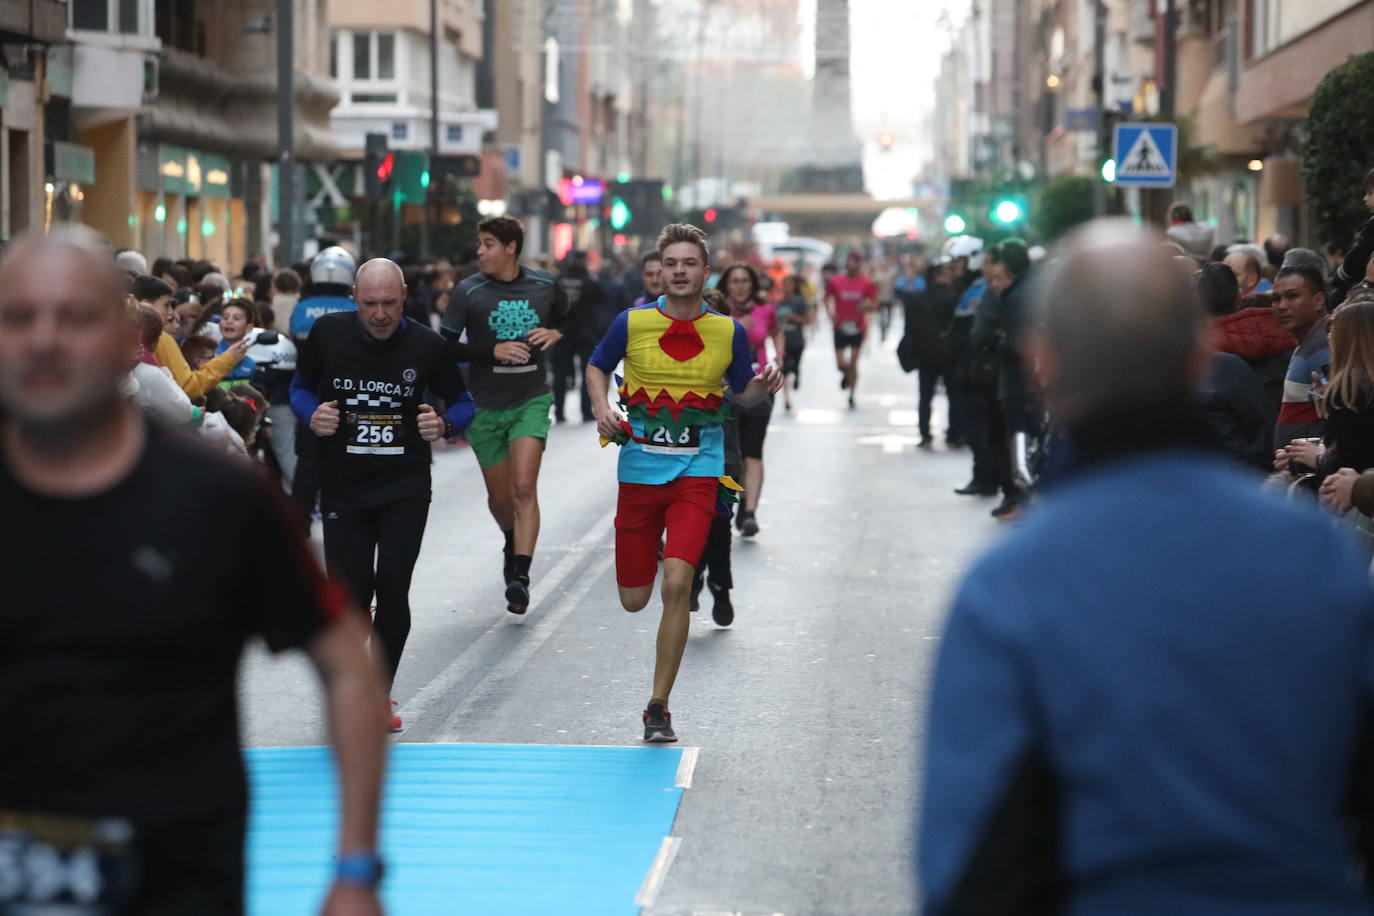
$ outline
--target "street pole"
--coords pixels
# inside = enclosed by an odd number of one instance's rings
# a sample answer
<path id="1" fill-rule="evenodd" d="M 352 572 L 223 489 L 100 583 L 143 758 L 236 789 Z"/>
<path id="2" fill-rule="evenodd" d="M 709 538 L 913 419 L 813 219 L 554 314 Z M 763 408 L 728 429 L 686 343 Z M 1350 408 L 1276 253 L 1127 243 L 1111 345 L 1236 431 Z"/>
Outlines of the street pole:
<path id="1" fill-rule="evenodd" d="M 1175 0 L 1164 0 L 1163 71 L 1163 86 L 1160 95 L 1160 113 L 1163 119 L 1171 122 L 1175 120 L 1177 69 L 1177 17 Z"/>
<path id="2" fill-rule="evenodd" d="M 1176 123 L 1177 77 L 1177 23 L 1176 0 L 1164 0 L 1163 71 L 1163 86 L 1160 95 L 1160 115 L 1164 121 Z M 1149 216 L 1150 220 L 1162 226 L 1166 224 L 1169 205 L 1176 192 L 1170 189 L 1160 189 L 1151 195 L 1153 203 Z"/>
<path id="3" fill-rule="evenodd" d="M 293 264 L 296 252 L 295 225 L 295 195 L 293 44 L 293 0 L 276 0 L 277 63 L 278 69 L 278 133 L 280 150 L 278 164 L 278 213 L 280 266 Z"/>
<path id="4" fill-rule="evenodd" d="M 542 24 L 540 108 L 542 114 L 540 126 L 540 161 L 538 165 L 540 180 L 536 210 L 540 224 L 539 238 L 541 252 L 552 252 L 552 211 L 549 188 L 559 177 L 550 173 L 550 153 L 555 150 L 555 128 L 559 130 L 557 140 L 561 145 L 561 125 L 557 125 L 558 113 L 558 103 L 553 101 L 550 92 L 551 81 L 556 85 L 560 75 L 556 72 L 557 60 L 551 60 L 549 41 L 556 37 L 554 20 L 556 0 L 544 0 Z"/>
<path id="5" fill-rule="evenodd" d="M 430 0 L 430 23 L 429 50 L 431 59 L 430 78 L 431 99 L 429 168 L 432 188 L 439 151 L 439 115 L 438 0 Z M 422 258 L 431 255 L 431 221 L 434 214 L 433 196 L 429 187 L 423 189 L 425 196 L 422 206 L 422 217 L 420 231 L 420 254 Z"/>
<path id="6" fill-rule="evenodd" d="M 1094 214 L 1099 217 L 1105 216 L 1107 207 L 1107 191 L 1105 179 L 1101 177 L 1100 170 L 1108 155 L 1108 141 L 1106 129 L 1106 80 L 1105 65 L 1106 11 L 1105 0 L 1094 0 L 1094 40 L 1093 81 L 1094 103 L 1096 118 L 1096 163 L 1100 171 L 1094 184 Z"/>

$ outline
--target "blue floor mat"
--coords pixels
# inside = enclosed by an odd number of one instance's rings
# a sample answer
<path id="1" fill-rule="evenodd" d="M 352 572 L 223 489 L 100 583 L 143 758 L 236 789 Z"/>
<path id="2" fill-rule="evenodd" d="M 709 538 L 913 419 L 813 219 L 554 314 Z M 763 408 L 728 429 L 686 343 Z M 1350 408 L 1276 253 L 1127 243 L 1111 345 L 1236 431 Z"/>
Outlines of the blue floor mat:
<path id="1" fill-rule="evenodd" d="M 634 914 L 636 895 L 674 821 L 682 790 L 674 786 L 682 749 L 512 745 L 392 745 L 382 819 L 382 850 L 389 869 L 382 894 L 389 916 L 448 914 Z M 328 748 L 257 748 L 245 751 L 253 798 L 248 835 L 248 903 L 250 916 L 300 916 L 316 912 L 331 879 L 337 820 L 335 773 Z"/>

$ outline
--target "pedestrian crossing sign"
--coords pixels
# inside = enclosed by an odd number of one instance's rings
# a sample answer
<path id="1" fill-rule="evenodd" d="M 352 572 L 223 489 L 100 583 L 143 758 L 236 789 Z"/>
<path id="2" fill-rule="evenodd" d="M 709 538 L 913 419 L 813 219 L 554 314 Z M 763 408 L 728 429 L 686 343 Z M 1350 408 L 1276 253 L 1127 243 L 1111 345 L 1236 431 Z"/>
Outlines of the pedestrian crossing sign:
<path id="1" fill-rule="evenodd" d="M 1177 125 L 1170 123 L 1122 123 L 1114 127 L 1114 157 L 1116 164 L 1116 184 L 1121 187 L 1170 188 L 1175 185 L 1177 174 Z"/>

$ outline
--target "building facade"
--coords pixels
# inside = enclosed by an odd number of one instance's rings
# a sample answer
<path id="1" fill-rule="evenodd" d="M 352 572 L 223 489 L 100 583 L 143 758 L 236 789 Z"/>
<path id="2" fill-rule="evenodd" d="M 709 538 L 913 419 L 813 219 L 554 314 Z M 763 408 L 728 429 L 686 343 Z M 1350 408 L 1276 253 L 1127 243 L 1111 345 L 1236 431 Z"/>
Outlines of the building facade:
<path id="1" fill-rule="evenodd" d="M 239 264 L 255 253 L 273 256 L 274 176 L 278 156 L 276 46 L 272 20 L 275 3 L 263 0 L 224 5 L 204 0 L 78 0 L 71 5 L 68 36 L 72 47 L 72 117 L 79 142 L 94 153 L 94 182 L 81 186 L 78 218 L 99 230 L 116 246 L 137 248 L 150 256 L 204 258 L 224 265 Z M 327 35 L 323 0 L 294 0 L 294 151 L 301 162 L 329 160 L 338 147 L 329 129 L 328 113 L 337 98 L 327 76 Z"/>

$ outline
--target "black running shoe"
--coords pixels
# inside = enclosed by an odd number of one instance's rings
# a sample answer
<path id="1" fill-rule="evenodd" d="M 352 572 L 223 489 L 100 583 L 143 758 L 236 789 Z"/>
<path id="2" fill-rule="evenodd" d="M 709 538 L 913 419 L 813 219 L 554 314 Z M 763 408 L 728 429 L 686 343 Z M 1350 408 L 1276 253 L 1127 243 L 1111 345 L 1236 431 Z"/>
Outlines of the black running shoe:
<path id="1" fill-rule="evenodd" d="M 730 597 L 729 589 L 712 586 L 711 591 L 714 601 L 712 612 L 713 621 L 719 626 L 726 627 L 731 625 L 734 619 L 734 609 Z"/>
<path id="2" fill-rule="evenodd" d="M 961 488 L 954 490 L 954 494 L 985 497 L 998 495 L 999 489 L 996 485 L 989 485 L 980 483 L 975 480 Z"/>
<path id="3" fill-rule="evenodd" d="M 741 534 L 745 537 L 752 537 L 757 535 L 760 531 L 760 527 L 753 512 L 746 514 L 740 525 Z"/>
<path id="4" fill-rule="evenodd" d="M 841 377 L 840 386 L 841 390 L 848 390 L 849 386 L 849 378 L 847 373 L 841 372 Z"/>
<path id="5" fill-rule="evenodd" d="M 991 512 L 991 516 L 1001 521 L 1009 521 L 1018 517 L 1023 501 L 1021 494 L 1012 492 L 1005 495 L 1002 503 Z"/>
<path id="6" fill-rule="evenodd" d="M 677 738 L 671 724 L 671 714 L 665 707 L 654 705 L 645 710 L 642 716 L 644 727 L 644 741 L 652 743 L 669 743 L 676 742 Z"/>
<path id="7" fill-rule="evenodd" d="M 505 596 L 508 602 L 507 612 L 518 615 L 524 615 L 530 603 L 530 592 L 529 585 L 530 581 L 528 576 L 517 576 L 512 579 L 507 586 Z"/>
<path id="8" fill-rule="evenodd" d="M 690 595 L 689 611 L 692 613 L 698 612 L 700 608 L 700 596 L 704 586 L 704 579 L 695 576 Z"/>

